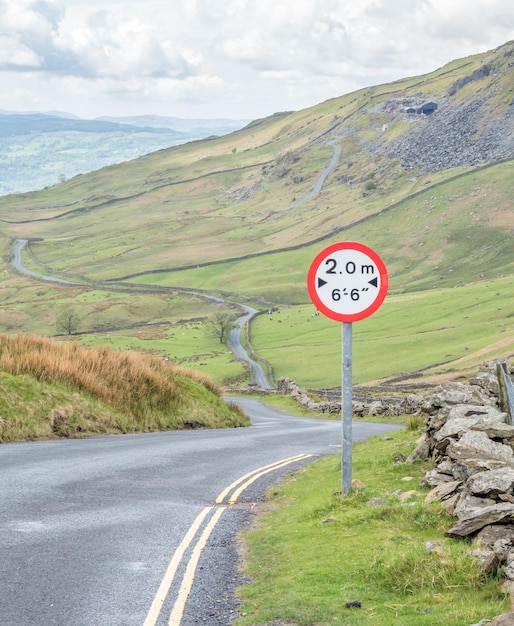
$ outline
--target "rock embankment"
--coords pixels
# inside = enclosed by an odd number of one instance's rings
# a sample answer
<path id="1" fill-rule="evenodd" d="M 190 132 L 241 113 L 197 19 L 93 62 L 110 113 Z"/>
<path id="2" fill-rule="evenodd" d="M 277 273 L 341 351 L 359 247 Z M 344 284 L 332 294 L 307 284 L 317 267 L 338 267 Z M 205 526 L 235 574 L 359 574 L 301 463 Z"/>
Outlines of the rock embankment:
<path id="1" fill-rule="evenodd" d="M 376 137 L 362 146 L 371 154 L 399 160 L 404 169 L 424 173 L 445 170 L 458 167 L 474 167 L 496 163 L 514 158 L 514 101 L 504 86 L 512 83 L 514 49 L 512 41 L 494 51 L 480 66 L 466 73 L 464 67 L 459 77 L 442 89 L 428 90 L 397 92 L 389 99 L 379 102 L 373 102 L 363 113 L 377 132 Z"/>
<path id="2" fill-rule="evenodd" d="M 503 117 L 494 118 L 490 115 L 488 98 L 478 97 L 472 101 L 458 105 L 448 98 L 433 115 L 414 118 L 409 134 L 391 142 L 386 150 L 390 155 L 400 159 L 405 169 L 414 169 L 424 171 L 438 171 L 456 167 L 477 166 L 514 158 L 514 118 L 513 113 L 514 107 L 510 107 Z"/>
<path id="3" fill-rule="evenodd" d="M 471 539 L 472 555 L 477 558 L 484 575 L 503 575 L 502 591 L 512 597 L 512 612 L 481 622 L 500 625 L 514 624 L 514 428 L 511 405 L 505 389 L 505 378 L 512 383 L 514 368 L 506 359 L 486 363 L 469 383 L 445 383 L 422 394 L 374 398 L 356 398 L 353 403 L 354 415 L 386 415 L 415 414 L 425 416 L 424 432 L 415 449 L 407 458 L 403 457 L 400 462 L 432 461 L 433 467 L 421 479 L 421 486 L 429 490 L 424 501 L 426 505 L 437 501 L 456 520 L 446 532 L 447 537 Z M 284 378 L 277 381 L 278 390 L 295 398 L 297 402 L 308 410 L 323 413 L 338 413 L 342 409 L 339 401 L 316 402 L 291 379 Z"/>
<path id="4" fill-rule="evenodd" d="M 378 416 L 386 416 L 393 417 L 406 414 L 413 414 L 418 412 L 423 402 L 423 397 L 413 393 L 402 394 L 398 393 L 385 394 L 379 391 L 375 394 L 370 390 L 366 392 L 354 389 L 352 403 L 353 415 L 357 417 Z M 335 414 L 341 412 L 340 390 L 335 393 L 318 392 L 311 390 L 307 391 L 300 388 L 293 379 L 284 377 L 277 380 L 277 392 L 294 398 L 298 404 L 308 411 L 323 414 Z M 314 397 L 320 397 L 328 395 L 327 399 L 315 400 Z"/>
<path id="5" fill-rule="evenodd" d="M 501 404 L 499 380 L 497 374 L 498 362 L 487 363 L 477 377 L 471 381 L 466 393 L 459 397 L 459 392 L 447 395 L 439 401 L 424 404 L 421 409 L 426 416 L 424 435 L 406 462 L 429 458 L 435 465 L 422 479 L 421 486 L 431 489 L 425 499 L 426 504 L 437 500 L 457 521 L 445 532 L 449 537 L 474 539 L 473 554 L 480 559 L 484 572 L 503 572 L 505 579 L 504 590 L 514 594 L 514 425 L 510 424 L 509 414 Z M 504 360 L 500 365 L 512 380 L 514 368 Z"/>

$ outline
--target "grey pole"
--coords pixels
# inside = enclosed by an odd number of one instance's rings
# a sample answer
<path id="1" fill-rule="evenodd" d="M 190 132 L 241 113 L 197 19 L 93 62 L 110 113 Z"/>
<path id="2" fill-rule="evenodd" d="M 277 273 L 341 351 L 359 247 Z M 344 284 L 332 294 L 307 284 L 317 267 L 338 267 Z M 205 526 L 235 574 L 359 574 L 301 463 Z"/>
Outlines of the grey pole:
<path id="1" fill-rule="evenodd" d="M 341 391 L 342 395 L 341 402 L 342 424 L 342 494 L 345 495 L 350 493 L 352 489 L 352 420 L 353 415 L 352 402 L 352 323 L 342 322 L 342 387 Z"/>

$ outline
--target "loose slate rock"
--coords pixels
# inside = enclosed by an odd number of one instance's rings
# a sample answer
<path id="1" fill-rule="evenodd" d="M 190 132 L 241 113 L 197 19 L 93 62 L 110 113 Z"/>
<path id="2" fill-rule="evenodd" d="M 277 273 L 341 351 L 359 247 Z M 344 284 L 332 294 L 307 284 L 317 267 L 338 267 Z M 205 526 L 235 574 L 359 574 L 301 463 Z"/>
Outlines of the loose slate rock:
<path id="1" fill-rule="evenodd" d="M 440 501 L 446 498 L 455 492 L 462 483 L 462 481 L 449 481 L 441 484 L 434 488 L 429 492 L 425 498 L 424 503 L 427 504 L 434 501 Z"/>
<path id="2" fill-rule="evenodd" d="M 455 525 L 445 533 L 450 537 L 465 537 L 470 535 L 491 524 L 494 524 L 503 520 L 510 521 L 514 521 L 514 504 L 507 502 L 502 503 L 476 510 L 471 510 L 467 515 L 463 515 Z"/>
<path id="3" fill-rule="evenodd" d="M 345 605 L 346 608 L 361 608 L 361 602 L 357 600 L 353 600 L 355 601 L 346 602 Z"/>
<path id="4" fill-rule="evenodd" d="M 503 444 L 494 442 L 488 437 L 486 433 L 478 431 L 468 431 L 459 440 L 449 445 L 446 450 L 446 454 L 452 459 L 457 460 L 473 458 L 484 458 L 490 460 L 499 460 L 514 466 L 514 452 L 511 447 Z"/>
<path id="5" fill-rule="evenodd" d="M 512 491 L 514 484 L 514 468 L 506 467 L 505 468 L 476 473 L 468 479 L 467 486 L 471 494 L 478 495 L 484 495 L 491 494 L 493 496 L 500 494 L 507 494 Z"/>

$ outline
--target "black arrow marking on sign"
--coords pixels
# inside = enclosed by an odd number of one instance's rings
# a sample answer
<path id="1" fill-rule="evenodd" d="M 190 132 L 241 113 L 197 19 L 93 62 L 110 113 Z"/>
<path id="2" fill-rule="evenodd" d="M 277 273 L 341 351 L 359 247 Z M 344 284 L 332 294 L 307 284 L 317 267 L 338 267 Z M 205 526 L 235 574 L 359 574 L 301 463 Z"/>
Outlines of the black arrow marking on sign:
<path id="1" fill-rule="evenodd" d="M 327 281 L 324 280 L 318 277 L 318 288 L 319 288 L 327 284 Z"/>
<path id="2" fill-rule="evenodd" d="M 375 287 L 378 287 L 378 278 L 375 278 L 370 281 L 369 280 L 369 284 Z"/>

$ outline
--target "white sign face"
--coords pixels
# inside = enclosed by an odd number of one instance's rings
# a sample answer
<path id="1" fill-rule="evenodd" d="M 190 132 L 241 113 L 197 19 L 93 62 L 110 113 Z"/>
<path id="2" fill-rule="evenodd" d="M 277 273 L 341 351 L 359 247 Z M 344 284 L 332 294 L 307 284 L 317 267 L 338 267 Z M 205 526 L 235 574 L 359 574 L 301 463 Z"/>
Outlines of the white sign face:
<path id="1" fill-rule="evenodd" d="M 310 268 L 308 276 L 308 288 L 312 301 L 323 314 L 336 321 L 349 322 L 357 321 L 370 315 L 380 307 L 386 295 L 388 286 L 388 277 L 384 263 L 374 251 L 363 244 L 352 242 L 341 242 L 330 246 L 317 255 Z"/>

